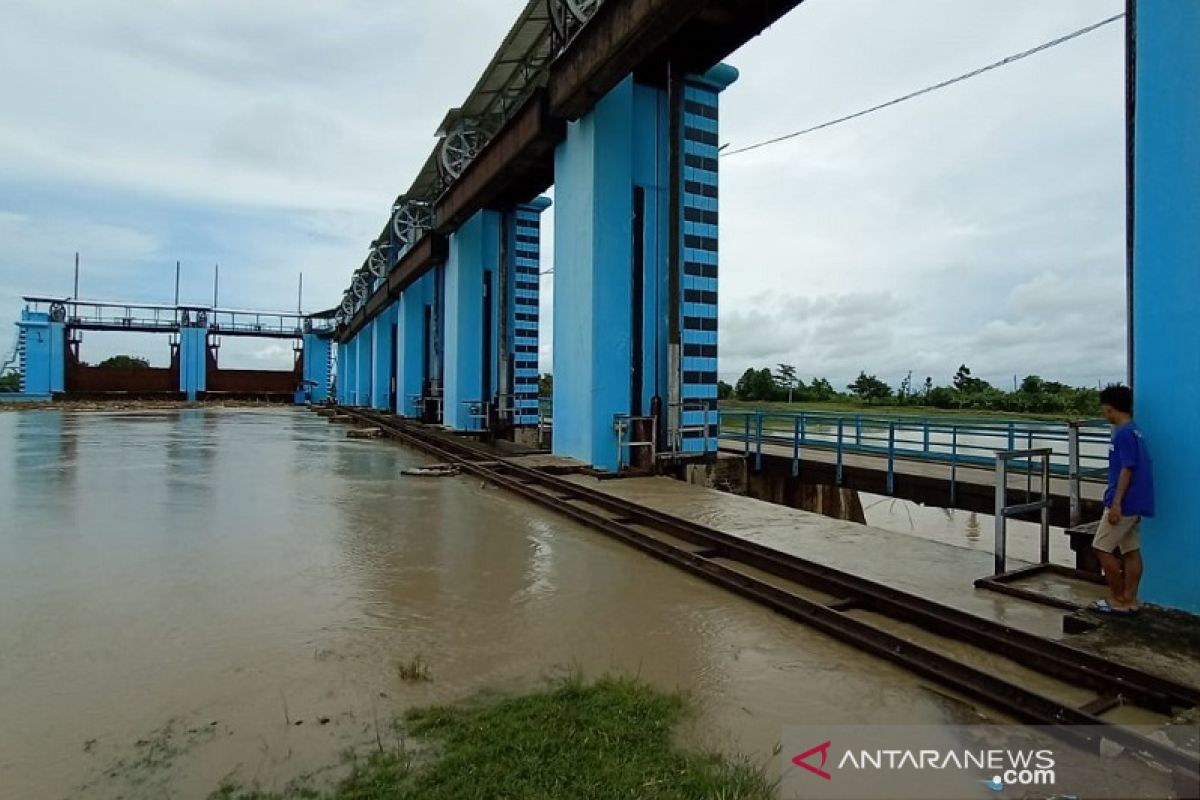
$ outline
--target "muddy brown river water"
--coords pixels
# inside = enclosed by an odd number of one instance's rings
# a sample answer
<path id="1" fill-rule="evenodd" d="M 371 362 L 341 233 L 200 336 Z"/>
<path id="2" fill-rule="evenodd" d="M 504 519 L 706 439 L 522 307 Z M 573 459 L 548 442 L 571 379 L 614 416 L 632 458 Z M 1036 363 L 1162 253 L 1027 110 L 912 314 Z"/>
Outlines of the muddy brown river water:
<path id="1" fill-rule="evenodd" d="M 700 709 L 683 734 L 691 743 L 769 760 L 784 725 L 806 723 L 969 722 L 977 712 L 908 674 L 472 478 L 413 478 L 398 474 L 424 458 L 389 442 L 347 441 L 344 430 L 302 410 L 217 409 L 124 413 L 14 412 L 0 417 L 0 798 L 204 797 L 225 778 L 279 789 L 288 780 L 338 762 L 340 751 L 391 736 L 386 722 L 409 705 L 464 699 L 482 691 L 532 690 L 563 670 L 635 673 L 658 686 L 689 691 Z M 429 664 L 430 682 L 401 681 L 397 667 L 419 655 Z"/>

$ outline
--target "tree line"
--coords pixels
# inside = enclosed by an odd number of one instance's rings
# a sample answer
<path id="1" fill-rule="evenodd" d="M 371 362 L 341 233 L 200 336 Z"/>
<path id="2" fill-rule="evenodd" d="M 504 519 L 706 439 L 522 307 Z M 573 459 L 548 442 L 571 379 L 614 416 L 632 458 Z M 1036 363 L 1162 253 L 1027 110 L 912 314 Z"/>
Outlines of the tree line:
<path id="1" fill-rule="evenodd" d="M 924 406 L 945 409 L 972 409 L 1016 412 L 1093 414 L 1099 405 L 1098 389 L 1073 387 L 1035 375 L 1026 376 L 1013 391 L 1005 391 L 973 375 L 966 365 L 961 365 L 951 378 L 950 385 L 936 385 L 931 375 L 915 384 L 911 370 L 895 389 L 875 375 L 863 372 L 840 392 L 826 378 L 816 377 L 807 382 L 799 378 L 794 365 L 780 364 L 775 368 L 748 368 L 734 385 L 719 381 L 719 398 L 748 401 L 787 402 L 810 402 L 855 401 L 868 405 Z"/>

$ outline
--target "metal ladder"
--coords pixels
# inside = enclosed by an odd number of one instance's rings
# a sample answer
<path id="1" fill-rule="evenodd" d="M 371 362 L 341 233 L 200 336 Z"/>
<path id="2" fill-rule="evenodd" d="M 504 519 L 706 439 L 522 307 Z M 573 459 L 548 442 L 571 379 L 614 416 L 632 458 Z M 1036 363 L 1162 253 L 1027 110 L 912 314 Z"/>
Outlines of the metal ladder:
<path id="1" fill-rule="evenodd" d="M 11 352 L 0 368 L 0 377 L 13 372 L 15 363 L 15 371 L 19 377 L 18 391 L 23 392 L 25 388 L 26 360 L 26 331 L 25 327 L 20 327 L 13 347 Z"/>

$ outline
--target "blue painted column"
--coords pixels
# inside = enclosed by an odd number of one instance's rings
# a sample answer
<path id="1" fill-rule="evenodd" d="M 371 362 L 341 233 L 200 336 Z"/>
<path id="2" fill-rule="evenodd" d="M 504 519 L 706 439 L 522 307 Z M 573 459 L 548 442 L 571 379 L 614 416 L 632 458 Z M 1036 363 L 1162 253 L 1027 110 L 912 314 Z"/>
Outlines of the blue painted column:
<path id="1" fill-rule="evenodd" d="M 719 427 L 717 374 L 718 220 L 718 94 L 737 79 L 737 70 L 727 65 L 719 65 L 702 76 L 688 76 L 684 85 L 680 133 L 683 161 L 680 190 L 681 204 L 681 288 L 679 313 L 681 346 L 677 358 L 681 359 L 680 396 L 681 448 L 683 452 L 717 452 Z"/>
<path id="2" fill-rule="evenodd" d="M 393 351 L 393 326 L 398 320 L 398 303 L 394 303 L 379 314 L 373 324 L 372 367 L 372 389 L 370 403 L 371 407 L 378 410 L 391 411 L 391 397 L 393 377 L 395 366 L 395 357 Z"/>
<path id="3" fill-rule="evenodd" d="M 200 326 L 193 320 L 180 326 L 179 333 L 179 368 L 180 390 L 188 402 L 194 402 L 206 392 L 206 383 L 208 352 L 208 331 L 207 324 Z"/>
<path id="4" fill-rule="evenodd" d="M 619 466 L 614 416 L 659 414 L 661 447 L 672 449 L 678 432 L 683 451 L 703 451 L 706 431 L 700 427 L 706 418 L 715 422 L 716 376 L 717 94 L 738 76 L 735 69 L 721 64 L 703 76 L 691 76 L 681 85 L 674 103 L 666 90 L 637 83 L 631 76 L 600 100 L 589 114 L 569 125 L 566 138 L 556 152 L 554 375 L 554 452 L 611 470 Z M 671 153 L 679 157 L 678 228 L 671 230 Z M 678 305 L 671 307 L 671 286 L 678 288 Z M 687 412 L 684 400 L 700 409 Z M 693 434 L 683 431 L 689 424 L 697 427 Z M 674 106 L 677 126 L 670 124 Z M 679 254 L 672 267 L 672 248 Z"/>
<path id="5" fill-rule="evenodd" d="M 375 320 L 361 329 L 355 337 L 356 347 L 356 355 L 354 393 L 351 404 L 359 408 L 369 406 L 372 388 L 372 363 Z"/>
<path id="6" fill-rule="evenodd" d="M 1142 592 L 1146 600 L 1200 613 L 1200 542 L 1195 523 L 1195 492 L 1200 483 L 1200 416 L 1188 410 L 1189 401 L 1200 394 L 1200 233 L 1200 53 L 1200 1 L 1139 0 L 1134 4 L 1135 110 L 1133 121 L 1133 198 L 1132 331 L 1135 416 L 1148 441 L 1154 458 L 1156 485 L 1156 516 L 1143 522 L 1142 544 L 1146 566 Z"/>
<path id="7" fill-rule="evenodd" d="M 416 400 L 421 395 L 425 372 L 425 360 L 423 348 L 425 304 L 424 299 L 426 285 L 430 277 L 428 273 L 410 285 L 402 292 L 397 304 L 399 333 L 395 356 L 396 362 L 398 415 L 414 418 L 418 416 Z"/>
<path id="8" fill-rule="evenodd" d="M 507 342 L 508 352 L 497 369 L 511 369 L 511 385 L 502 386 L 513 394 L 511 424 L 517 427 L 537 426 L 539 418 L 539 374 L 540 280 L 541 214 L 551 205 L 548 198 L 540 197 L 529 203 L 518 206 L 507 218 L 507 251 L 508 256 L 507 289 L 507 308 L 502 311 L 507 317 L 507 329 L 511 334 Z M 501 374 L 502 383 L 508 382 Z"/>
<path id="9" fill-rule="evenodd" d="M 346 375 L 345 404 L 349 406 L 357 405 L 357 397 L 359 381 L 358 366 L 359 337 L 355 336 L 346 345 L 347 358 L 345 367 Z"/>
<path id="10" fill-rule="evenodd" d="M 322 403 L 328 400 L 331 380 L 330 368 L 332 340 L 327 336 L 310 333 L 304 333 L 302 343 L 302 378 L 305 384 L 297 394 L 296 403 L 301 404 L 308 402 Z"/>
<path id="11" fill-rule="evenodd" d="M 65 326 L 61 319 L 53 319 L 49 313 L 23 310 L 18 325 L 20 329 L 19 333 L 24 339 L 24 348 L 21 360 L 22 383 L 21 392 L 30 396 L 48 398 L 65 390 L 65 371 L 66 339 Z"/>
<path id="12" fill-rule="evenodd" d="M 482 421 L 471 417 L 470 404 L 491 400 L 496 390 L 496 379 L 492 355 L 495 347 L 496 314 L 487 312 L 491 319 L 487 332 L 492 344 L 485 356 L 485 304 L 494 309 L 494 298 L 500 254 L 501 216 L 498 212 L 485 210 L 475 214 L 450 236 L 444 281 L 444 425 L 457 430 L 479 429 Z M 490 283 L 490 293 L 484 289 Z"/>

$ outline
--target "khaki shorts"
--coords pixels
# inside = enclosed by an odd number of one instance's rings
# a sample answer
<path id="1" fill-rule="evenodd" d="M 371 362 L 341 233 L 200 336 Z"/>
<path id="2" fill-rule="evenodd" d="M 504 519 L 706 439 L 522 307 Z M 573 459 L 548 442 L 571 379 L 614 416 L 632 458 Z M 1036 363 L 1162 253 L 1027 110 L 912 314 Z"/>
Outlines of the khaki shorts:
<path id="1" fill-rule="evenodd" d="M 1108 508 L 1102 517 L 1093 542 L 1093 548 L 1110 554 L 1119 549 L 1121 553 L 1127 553 L 1140 549 L 1140 516 L 1122 516 L 1119 522 L 1115 525 L 1108 522 Z"/>

